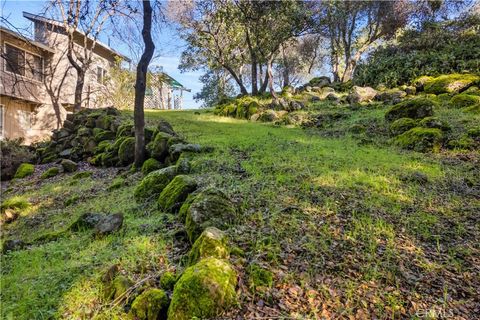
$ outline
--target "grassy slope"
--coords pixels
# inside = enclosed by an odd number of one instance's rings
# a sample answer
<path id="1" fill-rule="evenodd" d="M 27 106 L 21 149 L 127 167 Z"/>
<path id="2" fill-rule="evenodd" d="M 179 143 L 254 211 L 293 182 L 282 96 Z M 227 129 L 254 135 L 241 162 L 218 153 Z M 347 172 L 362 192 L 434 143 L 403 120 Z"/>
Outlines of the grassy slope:
<path id="1" fill-rule="evenodd" d="M 376 316 L 391 318 L 396 314 L 410 314 L 427 309 L 455 310 L 467 316 L 473 316 L 475 291 L 478 287 L 478 249 L 479 173 L 473 163 L 448 156 L 431 156 L 360 143 L 347 135 L 336 138 L 320 137 L 317 131 L 260 124 L 185 111 L 181 112 L 147 112 L 148 122 L 161 115 L 171 122 L 175 129 L 190 141 L 215 147 L 214 153 L 198 155 L 193 161 L 195 174 L 203 186 L 214 185 L 226 191 L 241 209 L 235 225 L 229 231 L 232 242 L 246 252 L 244 259 L 233 259 L 243 279 L 240 283 L 241 304 L 236 311 L 247 317 L 255 315 L 356 316 L 360 318 Z M 181 243 L 174 241 L 173 232 L 179 227 L 173 216 L 155 211 L 154 207 L 140 207 L 133 202 L 132 191 L 135 180 L 119 190 L 107 191 L 114 174 L 103 175 L 101 169 L 94 177 L 72 184 L 71 177 L 35 184 L 23 182 L 6 196 L 21 192 L 35 205 L 19 220 L 5 228 L 6 238 L 15 236 L 27 240 L 53 230 L 60 230 L 84 211 L 124 212 L 127 218 L 122 232 L 100 239 L 93 239 L 89 232 L 66 233 L 55 241 L 8 254 L 2 259 L 2 318 L 12 315 L 16 319 L 68 318 L 124 316 L 121 307 L 106 304 L 100 297 L 99 273 L 113 263 L 120 263 L 124 272 L 137 281 L 160 271 L 179 269 L 178 256 L 185 251 Z M 257 263 L 274 272 L 275 287 L 251 289 L 244 268 L 251 262 Z M 83 198 L 77 203 L 63 209 L 63 200 L 77 194 Z"/>

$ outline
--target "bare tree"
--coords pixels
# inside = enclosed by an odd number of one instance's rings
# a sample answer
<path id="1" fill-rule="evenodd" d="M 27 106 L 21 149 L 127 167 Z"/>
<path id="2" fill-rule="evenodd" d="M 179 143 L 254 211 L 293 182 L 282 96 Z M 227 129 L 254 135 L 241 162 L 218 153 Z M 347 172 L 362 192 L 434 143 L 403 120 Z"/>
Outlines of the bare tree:
<path id="1" fill-rule="evenodd" d="M 143 10 L 143 20 L 142 37 L 145 45 L 143 53 L 137 66 L 137 70 L 135 86 L 134 122 L 135 130 L 135 159 L 134 163 L 136 167 L 140 167 L 143 163 L 145 156 L 145 143 L 144 128 L 145 124 L 144 115 L 144 104 L 147 79 L 148 66 L 153 56 L 155 48 L 151 33 L 152 29 L 152 7 L 149 0 L 142 0 Z"/>

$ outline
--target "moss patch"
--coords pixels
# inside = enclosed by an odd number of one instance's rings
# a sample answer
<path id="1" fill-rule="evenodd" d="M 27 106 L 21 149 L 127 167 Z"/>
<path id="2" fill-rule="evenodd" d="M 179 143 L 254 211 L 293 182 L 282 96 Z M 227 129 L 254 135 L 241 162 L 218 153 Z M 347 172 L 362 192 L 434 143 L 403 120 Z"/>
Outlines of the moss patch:
<path id="1" fill-rule="evenodd" d="M 134 161 L 135 149 L 135 138 L 131 137 L 129 137 L 124 140 L 121 144 L 118 151 L 118 156 L 121 163 L 121 164 L 126 165 L 130 164 Z"/>
<path id="2" fill-rule="evenodd" d="M 425 92 L 434 94 L 451 93 L 461 92 L 478 81 L 480 81 L 480 77 L 476 75 L 472 74 L 451 74 L 447 75 L 442 75 L 438 77 L 426 81 L 425 86 Z"/>
<path id="3" fill-rule="evenodd" d="M 429 98 L 422 97 L 413 99 L 406 100 L 393 106 L 391 109 L 389 109 L 385 115 L 385 119 L 388 121 L 393 121 L 402 118 L 406 118 L 419 119 L 434 115 L 433 114 L 433 108 L 438 107 L 438 103 Z"/>
<path id="4" fill-rule="evenodd" d="M 416 127 L 398 136 L 394 140 L 395 144 L 403 148 L 408 149 L 412 149 L 419 152 L 437 151 L 440 147 L 443 136 L 441 129 L 431 128 L 424 128 Z"/>
<path id="5" fill-rule="evenodd" d="M 164 291 L 156 288 L 149 288 L 140 294 L 133 302 L 131 306 L 130 314 L 134 319 L 143 320 L 153 320 L 162 319 L 166 318 L 167 308 L 168 310 L 169 299 Z"/>
<path id="6" fill-rule="evenodd" d="M 149 158 L 144 162 L 142 166 L 141 171 L 144 175 L 146 175 L 151 172 L 161 169 L 163 165 L 162 164 L 161 162 L 153 158 Z"/>
<path id="7" fill-rule="evenodd" d="M 147 149 L 150 154 L 151 157 L 163 162 L 167 156 L 168 154 L 168 140 L 173 137 L 171 135 L 164 132 L 159 132 L 155 137 L 155 139 L 147 145 Z"/>
<path id="8" fill-rule="evenodd" d="M 134 194 L 136 201 L 144 201 L 148 199 L 159 195 L 162 191 L 175 176 L 176 174 L 176 166 L 171 166 L 158 170 L 154 171 L 145 176 L 135 189 Z"/>
<path id="9" fill-rule="evenodd" d="M 223 311 L 234 305 L 237 301 L 235 289 L 237 281 L 237 274 L 227 261 L 214 258 L 201 259 L 199 263 L 186 269 L 176 284 L 173 292 L 172 299 L 168 312 L 168 319 L 185 320 L 189 320 L 195 317 L 200 318 L 213 318 L 219 315 Z"/>
<path id="10" fill-rule="evenodd" d="M 253 263 L 248 266 L 247 271 L 249 283 L 249 286 L 254 290 L 259 287 L 271 287 L 273 284 L 273 273 L 268 270 L 258 265 L 258 264 Z"/>
<path id="11" fill-rule="evenodd" d="M 160 279 L 160 286 L 165 290 L 173 290 L 175 284 L 177 280 L 177 277 L 171 272 L 170 272 L 167 271 L 163 273 Z"/>
<path id="12" fill-rule="evenodd" d="M 456 95 L 450 99 L 450 105 L 456 108 L 462 108 L 469 107 L 476 104 L 480 103 L 480 97 L 473 95 L 472 95 L 464 93 Z"/>
<path id="13" fill-rule="evenodd" d="M 31 175 L 34 173 L 34 165 L 32 164 L 26 163 L 22 163 L 18 168 L 14 176 L 14 178 L 20 179 Z"/>
<path id="14" fill-rule="evenodd" d="M 160 209 L 167 211 L 178 210 L 189 194 L 197 188 L 197 184 L 194 178 L 184 175 L 178 175 L 164 188 L 160 195 L 158 199 L 158 204 Z"/>
<path id="15" fill-rule="evenodd" d="M 417 126 L 417 121 L 413 119 L 409 118 L 401 118 L 396 120 L 390 125 L 389 129 L 391 133 L 395 136 L 399 135 Z"/>
<path id="16" fill-rule="evenodd" d="M 204 258 L 211 257 L 222 259 L 229 259 L 229 250 L 227 244 L 227 237 L 224 232 L 214 227 L 210 227 L 205 229 L 195 242 L 189 254 L 189 265 L 193 265 L 199 261 Z"/>
<path id="17" fill-rule="evenodd" d="M 56 176 L 60 171 L 58 167 L 54 167 L 50 168 L 44 172 L 42 174 L 40 177 L 42 179 L 47 179 Z"/>

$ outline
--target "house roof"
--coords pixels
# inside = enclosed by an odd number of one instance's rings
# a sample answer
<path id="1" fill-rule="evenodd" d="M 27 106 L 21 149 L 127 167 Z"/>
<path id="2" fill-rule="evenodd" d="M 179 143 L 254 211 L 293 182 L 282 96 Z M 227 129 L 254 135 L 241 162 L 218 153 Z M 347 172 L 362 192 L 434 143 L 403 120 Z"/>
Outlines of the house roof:
<path id="1" fill-rule="evenodd" d="M 44 16 L 37 15 L 29 13 L 24 11 L 23 14 L 24 17 L 34 22 L 41 22 L 49 24 L 63 29 L 65 28 L 63 24 L 59 21 L 44 17 Z M 104 49 L 111 52 L 112 53 L 117 56 L 120 57 L 127 62 L 131 62 L 131 59 L 124 55 L 113 49 L 109 46 L 105 44 L 98 40 L 96 40 L 96 46 L 102 47 Z M 82 32 L 76 29 L 76 33 L 80 34 L 80 35 L 85 37 L 86 35 Z M 93 41 L 94 40 L 89 37 L 88 38 Z"/>
<path id="2" fill-rule="evenodd" d="M 40 49 L 51 53 L 55 53 L 54 49 L 49 47 L 42 43 L 32 40 L 18 32 L 12 30 L 2 26 L 0 26 L 0 30 L 5 33 L 10 35 L 13 37 L 17 38 L 26 42 Z"/>
<path id="3" fill-rule="evenodd" d="M 166 83 L 175 89 L 181 89 L 190 92 L 191 90 L 185 87 L 180 83 L 176 80 L 164 72 L 161 72 L 162 82 Z"/>

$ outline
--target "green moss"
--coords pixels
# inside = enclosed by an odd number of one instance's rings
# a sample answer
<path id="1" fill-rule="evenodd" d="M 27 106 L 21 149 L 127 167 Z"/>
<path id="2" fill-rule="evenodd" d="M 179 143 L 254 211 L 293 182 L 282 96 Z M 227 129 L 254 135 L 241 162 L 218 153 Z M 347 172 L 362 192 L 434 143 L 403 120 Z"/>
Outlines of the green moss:
<path id="1" fill-rule="evenodd" d="M 432 99 L 423 97 L 422 97 L 412 99 L 403 101 L 395 105 L 386 112 L 385 119 L 388 121 L 393 121 L 401 118 L 405 118 L 420 119 L 425 117 L 432 116 L 434 108 L 438 107 L 438 103 Z"/>
<path id="2" fill-rule="evenodd" d="M 169 303 L 169 299 L 164 291 L 156 288 L 149 288 L 144 291 L 137 297 L 136 297 L 131 306 L 130 314 L 134 319 L 141 320 L 150 320 L 165 319 Z"/>
<path id="3" fill-rule="evenodd" d="M 158 199 L 158 204 L 160 209 L 166 211 L 178 210 L 189 194 L 197 188 L 197 184 L 194 178 L 184 175 L 178 175 L 164 188 L 160 195 Z"/>
<path id="4" fill-rule="evenodd" d="M 392 134 L 392 135 L 396 136 L 401 134 L 417 126 L 417 121 L 413 119 L 409 118 L 401 118 L 396 120 L 390 125 L 389 129 Z"/>
<path id="5" fill-rule="evenodd" d="M 185 320 L 189 320 L 193 318 L 198 318 L 207 319 L 215 317 L 235 304 L 237 300 L 235 289 L 237 281 L 237 276 L 235 271 L 226 261 L 214 258 L 205 258 L 193 266 L 187 268 L 178 281 L 175 286 L 170 306 L 168 312 L 168 319 Z"/>
<path id="6" fill-rule="evenodd" d="M 416 87 L 416 89 L 420 91 L 423 90 L 426 83 L 433 80 L 434 78 L 430 76 L 421 76 L 413 80 L 412 85 Z"/>
<path id="7" fill-rule="evenodd" d="M 209 227 L 216 227 L 222 229 L 227 228 L 234 222 L 236 209 L 225 194 L 219 190 L 215 189 L 208 189 L 197 194 L 186 200 L 180 211 L 180 217 L 185 216 L 185 221 L 186 231 L 191 243 L 194 243 L 203 230 Z"/>
<path id="8" fill-rule="evenodd" d="M 149 158 L 144 162 L 142 166 L 141 171 L 144 175 L 146 175 L 151 172 L 157 170 L 161 169 L 163 167 L 162 163 L 157 160 L 153 158 Z"/>
<path id="9" fill-rule="evenodd" d="M 41 176 L 39 177 L 42 179 L 47 179 L 56 176 L 60 171 L 58 167 L 52 167 L 43 172 Z"/>
<path id="10" fill-rule="evenodd" d="M 443 137 L 442 131 L 440 129 L 432 128 L 426 128 L 416 127 L 398 136 L 394 140 L 395 144 L 403 148 L 408 149 L 412 149 L 419 152 L 438 151 L 441 145 Z"/>
<path id="11" fill-rule="evenodd" d="M 464 112 L 476 114 L 480 114 L 480 103 L 466 108 L 465 107 Z"/>
<path id="12" fill-rule="evenodd" d="M 428 80 L 425 84 L 425 92 L 434 94 L 451 93 L 460 92 L 466 89 L 470 86 L 479 81 L 480 81 L 480 77 L 476 75 L 472 74 L 451 74 L 447 75 L 442 75 L 433 79 Z"/>
<path id="13" fill-rule="evenodd" d="M 273 275 L 270 271 L 263 268 L 257 264 L 253 263 L 248 266 L 247 271 L 249 284 L 251 288 L 255 290 L 256 288 L 261 287 L 268 287 L 268 288 L 272 287 L 273 283 Z"/>
<path id="14" fill-rule="evenodd" d="M 162 162 L 164 161 L 168 154 L 168 142 L 170 138 L 172 138 L 173 137 L 169 134 L 163 132 L 159 132 L 155 137 L 155 139 L 147 145 L 147 149 L 151 157 L 156 159 Z"/>
<path id="15" fill-rule="evenodd" d="M 6 210 L 22 210 L 26 209 L 31 206 L 29 201 L 25 198 L 21 196 L 15 196 L 4 200 L 1 204 L 0 209 L 2 213 Z"/>
<path id="16" fill-rule="evenodd" d="M 448 142 L 448 147 L 452 149 L 463 150 L 470 150 L 474 148 L 475 146 L 475 140 L 468 136 L 468 135 L 465 134 L 460 137 L 456 139 L 452 140 Z"/>
<path id="17" fill-rule="evenodd" d="M 102 153 L 103 152 L 110 148 L 111 148 L 113 143 L 110 141 L 106 140 L 99 142 L 99 143 L 96 148 L 94 152 L 96 154 Z"/>
<path id="18" fill-rule="evenodd" d="M 176 174 L 176 166 L 171 166 L 158 170 L 154 171 L 145 176 L 135 189 L 134 194 L 136 201 L 144 201 L 151 198 L 158 196 L 162 191 L 175 176 Z"/>
<path id="19" fill-rule="evenodd" d="M 34 165 L 32 164 L 26 163 L 22 163 L 18 168 L 14 176 L 14 178 L 19 179 L 32 175 L 34 172 Z"/>
<path id="20" fill-rule="evenodd" d="M 163 273 L 160 279 L 160 286 L 165 290 L 169 290 L 169 291 L 173 290 L 174 286 L 177 281 L 177 277 L 171 272 L 166 271 L 166 272 Z"/>
<path id="21" fill-rule="evenodd" d="M 480 126 L 478 127 L 469 129 L 467 132 L 467 134 L 468 136 L 473 138 L 476 139 L 480 139 Z"/>
<path id="22" fill-rule="evenodd" d="M 473 86 L 469 87 L 467 90 L 466 89 L 463 93 L 471 95 L 480 96 L 480 88 L 477 86 Z"/>
<path id="23" fill-rule="evenodd" d="M 60 164 L 63 168 L 64 172 L 70 172 L 70 173 L 75 171 L 78 169 L 78 165 L 74 161 L 67 159 L 62 159 Z"/>
<path id="24" fill-rule="evenodd" d="M 97 142 L 99 142 L 107 140 L 114 140 L 116 136 L 116 134 L 115 133 L 111 131 L 105 130 L 98 128 L 93 129 L 94 139 Z"/>
<path id="25" fill-rule="evenodd" d="M 72 179 L 75 180 L 77 180 L 87 178 L 92 176 L 93 174 L 93 172 L 89 171 L 82 171 L 84 172 L 79 172 L 73 175 Z"/>
<path id="26" fill-rule="evenodd" d="M 440 119 L 436 117 L 426 117 L 419 122 L 419 126 L 421 127 L 428 128 L 435 128 L 439 129 L 443 131 L 449 131 L 451 128 L 449 124 L 447 122 Z"/>
<path id="27" fill-rule="evenodd" d="M 129 137 L 124 140 L 121 144 L 118 151 L 118 157 L 122 165 L 127 165 L 133 162 L 134 161 L 135 151 L 135 138 L 131 137 Z"/>
<path id="28" fill-rule="evenodd" d="M 124 187 L 126 183 L 124 178 L 120 177 L 116 177 L 112 182 L 107 189 L 109 191 L 118 189 Z"/>
<path id="29" fill-rule="evenodd" d="M 120 297 L 124 298 L 124 295 L 127 291 L 133 284 L 133 283 L 130 279 L 123 275 L 120 274 L 115 277 L 113 281 L 105 283 L 104 284 L 104 295 L 105 299 L 110 300 L 120 299 Z"/>
<path id="30" fill-rule="evenodd" d="M 117 138 L 122 137 L 131 137 L 134 135 L 133 128 L 134 128 L 133 124 L 129 123 L 123 123 L 118 127 L 116 135 Z"/>
<path id="31" fill-rule="evenodd" d="M 96 119 L 95 124 L 96 127 L 99 128 L 106 130 L 109 130 L 111 125 L 113 122 L 115 118 L 111 115 L 106 114 L 102 114 Z"/>
<path id="32" fill-rule="evenodd" d="M 456 108 L 462 108 L 469 107 L 476 104 L 480 103 L 480 97 L 463 93 L 461 94 L 456 95 L 450 99 L 450 105 Z"/>
<path id="33" fill-rule="evenodd" d="M 198 238 L 193 245 L 191 250 L 189 254 L 189 258 L 188 265 L 194 265 L 199 261 L 204 258 L 210 257 L 214 257 L 220 259 L 229 259 L 229 250 L 227 244 L 228 239 L 225 233 L 218 229 L 214 227 L 207 227 Z"/>

